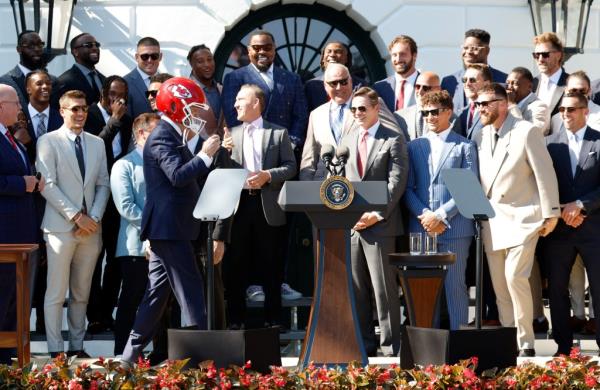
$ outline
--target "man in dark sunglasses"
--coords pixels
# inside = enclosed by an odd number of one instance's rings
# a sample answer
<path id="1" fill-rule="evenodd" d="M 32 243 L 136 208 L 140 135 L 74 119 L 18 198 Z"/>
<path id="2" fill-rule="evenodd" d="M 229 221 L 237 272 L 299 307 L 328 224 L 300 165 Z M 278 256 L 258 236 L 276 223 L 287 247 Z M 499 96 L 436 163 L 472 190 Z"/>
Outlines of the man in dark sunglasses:
<path id="1" fill-rule="evenodd" d="M 75 63 L 72 67 L 59 76 L 58 81 L 58 96 L 62 96 L 66 92 L 70 90 L 79 90 L 85 93 L 87 105 L 89 106 L 100 101 L 100 93 L 105 76 L 95 68 L 100 59 L 100 49 L 101 45 L 90 33 L 83 33 L 74 37 L 70 42 L 70 47 Z"/>
<path id="2" fill-rule="evenodd" d="M 144 37 L 138 41 L 136 49 L 135 58 L 137 66 L 123 77 L 127 82 L 129 88 L 128 99 L 128 113 L 131 118 L 135 118 L 141 114 L 152 112 L 152 108 L 149 103 L 145 94 L 150 84 L 150 78 L 156 74 L 162 58 L 162 54 L 159 41 L 152 37 Z"/>
<path id="3" fill-rule="evenodd" d="M 587 117 L 587 125 L 594 129 L 600 130 L 600 106 L 591 100 L 592 93 L 591 90 L 591 83 L 589 78 L 583 70 L 579 70 L 570 74 L 567 78 L 565 89 L 565 94 L 571 94 L 576 93 L 581 94 L 588 99 L 587 107 L 589 111 Z M 553 114 L 550 125 L 550 132 L 553 133 L 558 132 L 563 125 L 563 119 L 560 113 Z"/>
<path id="4" fill-rule="evenodd" d="M 563 44 L 558 36 L 555 33 L 549 32 L 536 36 L 533 41 L 535 46 L 532 55 L 540 73 L 534 80 L 534 89 L 537 96 L 551 109 L 551 115 L 555 115 L 558 111 L 558 104 L 564 92 L 568 75 L 562 66 L 564 59 L 563 48 Z"/>
<path id="5" fill-rule="evenodd" d="M 516 326 L 518 346 L 522 357 L 535 356 L 535 337 L 533 329 L 533 303 L 529 279 L 534 262 L 535 248 L 540 236 L 545 237 L 553 231 L 560 215 L 560 206 L 556 176 L 541 132 L 530 122 L 519 119 L 509 113 L 507 94 L 503 86 L 495 82 L 481 90 L 477 99 L 484 128 L 477 140 L 479 152 L 480 180 L 484 191 L 497 214 L 483 225 L 483 240 L 493 286 L 496 294 L 500 320 L 502 326 Z"/>

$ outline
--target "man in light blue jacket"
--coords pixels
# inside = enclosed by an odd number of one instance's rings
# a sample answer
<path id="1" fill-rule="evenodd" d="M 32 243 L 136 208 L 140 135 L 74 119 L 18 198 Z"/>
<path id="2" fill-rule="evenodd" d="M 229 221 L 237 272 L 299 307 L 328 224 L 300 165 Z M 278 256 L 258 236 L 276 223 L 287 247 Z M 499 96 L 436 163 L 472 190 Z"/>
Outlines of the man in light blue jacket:
<path id="1" fill-rule="evenodd" d="M 144 177 L 142 152 L 146 140 L 160 119 L 159 115 L 146 113 L 141 115 L 134 121 L 132 129 L 136 139 L 136 148 L 114 163 L 110 178 L 111 190 L 115 205 L 121 217 L 115 258 L 119 258 L 123 277 L 123 283 L 117 310 L 115 324 L 115 355 L 122 354 L 126 342 L 133 325 L 137 308 L 144 294 L 147 282 L 148 264 L 146 257 L 146 244 L 140 240 L 140 236 L 142 213 L 146 196 L 146 185 Z"/>

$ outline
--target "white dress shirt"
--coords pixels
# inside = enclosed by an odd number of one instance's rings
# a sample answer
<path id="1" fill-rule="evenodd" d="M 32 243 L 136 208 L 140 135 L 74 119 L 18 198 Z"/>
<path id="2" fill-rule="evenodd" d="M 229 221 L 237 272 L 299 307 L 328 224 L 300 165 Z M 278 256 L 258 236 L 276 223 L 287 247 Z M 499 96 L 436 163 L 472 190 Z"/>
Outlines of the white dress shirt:
<path id="1" fill-rule="evenodd" d="M 147 90 L 150 84 L 150 80 L 153 75 L 149 75 L 143 71 L 138 67 L 136 67 L 136 69 L 140 75 L 140 76 L 144 82 L 146 89 Z"/>
<path id="2" fill-rule="evenodd" d="M 115 157 L 115 158 L 120 155 L 122 151 L 121 144 L 121 136 L 120 132 L 117 132 L 112 142 L 113 157 Z M 106 111 L 100 102 L 97 103 L 97 104 L 105 122 L 107 125 L 111 115 Z"/>
<path id="3" fill-rule="evenodd" d="M 367 160 L 375 140 L 374 137 L 380 125 L 380 121 L 378 120 L 374 125 L 367 129 L 366 130 L 368 132 L 367 139 Z M 359 137 L 358 142 L 359 145 L 365 129 L 361 127 L 360 126 L 360 131 L 358 137 Z M 357 157 L 358 155 L 358 150 L 357 152 Z"/>
<path id="4" fill-rule="evenodd" d="M 559 68 L 556 72 L 549 77 L 542 73 L 540 76 L 540 86 L 538 90 L 538 97 L 545 103 L 550 107 L 552 97 L 558 85 L 558 82 L 562 74 L 562 68 Z"/>
<path id="5" fill-rule="evenodd" d="M 65 126 L 64 127 L 66 134 L 67 138 L 72 142 L 72 148 L 75 155 L 76 157 L 76 150 L 75 141 L 77 136 L 81 137 L 80 138 L 83 155 L 84 162 L 84 166 L 85 166 L 86 158 L 86 146 L 85 139 L 83 135 L 83 130 L 79 133 L 78 134 L 73 131 Z"/>
<path id="6" fill-rule="evenodd" d="M 273 89 L 274 85 L 273 64 L 264 72 L 259 70 L 255 65 L 251 63 L 251 66 L 258 72 L 261 77 L 265 82 L 271 91 Z"/>
<path id="7" fill-rule="evenodd" d="M 571 167 L 572 174 L 574 177 L 576 170 L 579 161 L 579 157 L 581 150 L 583 140 L 587 126 L 587 125 L 582 128 L 578 130 L 574 133 L 570 130 L 566 130 L 568 142 Z"/>
<path id="8" fill-rule="evenodd" d="M 431 152 L 431 156 L 432 172 L 436 172 L 440 162 L 441 156 L 447 137 L 451 130 L 451 126 L 449 128 L 439 133 L 435 133 L 434 131 L 428 131 L 425 136 L 428 138 L 430 144 Z"/>
<path id="9" fill-rule="evenodd" d="M 17 63 L 18 66 L 21 71 L 25 76 L 32 71 L 33 70 L 31 70 L 24 66 L 20 63 Z"/>
<path id="10" fill-rule="evenodd" d="M 396 100 L 399 95 L 399 92 L 402 80 L 405 80 L 404 89 L 404 104 L 402 108 L 406 108 L 411 105 L 409 102 L 414 93 L 414 85 L 417 78 L 418 72 L 415 70 L 410 76 L 405 79 L 397 73 L 395 73 L 395 79 L 396 83 L 395 94 Z"/>
<path id="11" fill-rule="evenodd" d="M 29 115 L 31 119 L 32 125 L 33 130 L 36 136 L 39 137 L 44 134 L 37 134 L 37 130 L 39 125 L 40 119 L 39 114 L 45 114 L 44 122 L 44 126 L 47 133 L 48 129 L 50 108 L 49 105 L 44 111 L 39 112 L 29 103 L 27 108 L 28 108 Z"/>

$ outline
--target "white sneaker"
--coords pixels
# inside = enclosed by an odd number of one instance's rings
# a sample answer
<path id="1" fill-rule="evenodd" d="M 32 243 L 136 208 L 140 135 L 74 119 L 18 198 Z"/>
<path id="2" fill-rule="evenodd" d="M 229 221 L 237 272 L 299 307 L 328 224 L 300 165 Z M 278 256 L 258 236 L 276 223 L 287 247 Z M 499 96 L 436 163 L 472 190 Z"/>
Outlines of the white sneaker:
<path id="1" fill-rule="evenodd" d="M 302 293 L 299 292 L 293 289 L 286 283 L 282 283 L 281 286 L 281 298 L 284 300 L 293 300 L 298 299 L 302 297 Z"/>
<path id="2" fill-rule="evenodd" d="M 254 302 L 264 302 L 265 298 L 265 293 L 264 295 L 263 287 L 259 285 L 251 285 L 247 288 L 246 292 L 246 296 L 247 300 Z"/>

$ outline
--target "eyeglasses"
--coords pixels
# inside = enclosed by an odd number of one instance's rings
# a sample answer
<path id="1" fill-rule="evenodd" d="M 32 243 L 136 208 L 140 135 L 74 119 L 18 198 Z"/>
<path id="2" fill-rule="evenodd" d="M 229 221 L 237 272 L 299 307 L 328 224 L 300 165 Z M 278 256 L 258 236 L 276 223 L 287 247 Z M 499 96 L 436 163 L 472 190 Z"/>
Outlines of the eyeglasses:
<path id="1" fill-rule="evenodd" d="M 75 47 L 76 48 L 83 48 L 90 49 L 96 47 L 94 48 L 99 48 L 101 47 L 101 43 L 94 41 L 92 42 L 86 42 L 80 45 Z"/>
<path id="2" fill-rule="evenodd" d="M 558 109 L 560 113 L 564 113 L 565 111 L 568 113 L 572 113 L 576 111 L 576 110 L 588 108 L 586 107 L 572 107 L 560 106 Z"/>
<path id="3" fill-rule="evenodd" d="M 328 81 L 325 82 L 332 88 L 336 88 L 339 84 L 341 86 L 345 86 L 347 85 L 349 80 L 348 78 L 345 78 L 343 79 Z"/>
<path id="4" fill-rule="evenodd" d="M 532 52 L 532 55 L 534 59 L 538 59 L 539 57 L 540 56 L 545 59 L 548 59 L 551 53 L 557 52 L 555 51 L 550 51 L 548 52 Z"/>
<path id="5" fill-rule="evenodd" d="M 150 97 L 155 98 L 156 98 L 158 91 L 159 90 L 147 90 L 145 93 L 146 97 L 149 99 Z"/>
<path id="6" fill-rule="evenodd" d="M 478 52 L 486 48 L 486 46 L 480 46 L 471 45 L 467 46 L 463 46 L 461 47 L 463 51 L 465 51 L 470 52 L 468 51 L 474 52 Z"/>
<path id="7" fill-rule="evenodd" d="M 20 45 L 20 47 L 30 49 L 42 49 L 46 46 L 45 42 L 42 41 L 37 43 L 26 44 Z"/>
<path id="8" fill-rule="evenodd" d="M 440 112 L 446 111 L 448 109 L 446 108 L 435 108 L 437 109 L 426 110 L 422 110 L 420 111 L 422 116 L 425 118 L 429 116 L 429 115 L 433 115 L 435 117 L 439 116 Z"/>
<path id="9" fill-rule="evenodd" d="M 357 112 L 355 111 L 358 111 L 362 113 L 364 113 L 366 112 L 368 108 L 365 106 L 359 106 L 355 107 L 351 107 L 350 110 L 353 114 Z"/>
<path id="10" fill-rule="evenodd" d="M 475 101 L 474 103 L 477 108 L 487 107 L 491 104 L 495 102 L 503 100 L 504 99 L 491 99 L 493 100 L 485 101 Z"/>
<path id="11" fill-rule="evenodd" d="M 476 77 L 462 77 L 462 83 L 466 84 L 467 83 L 477 83 L 478 81 Z"/>
<path id="12" fill-rule="evenodd" d="M 74 106 L 72 107 L 63 107 L 63 109 L 68 110 L 76 114 L 80 112 L 87 113 L 89 108 L 88 106 Z"/>
<path id="13" fill-rule="evenodd" d="M 150 59 L 152 59 L 154 61 L 158 60 L 160 56 L 160 53 L 145 53 L 138 56 L 143 60 L 141 61 L 147 61 Z"/>
<path id="14" fill-rule="evenodd" d="M 415 90 L 424 90 L 422 91 L 427 92 L 431 90 L 432 90 L 433 86 L 424 85 L 420 84 L 415 84 Z"/>
<path id="15" fill-rule="evenodd" d="M 262 50 L 263 51 L 272 51 L 273 49 L 273 45 L 271 44 L 267 44 L 265 45 L 250 45 L 250 46 L 254 51 L 258 52 Z"/>

